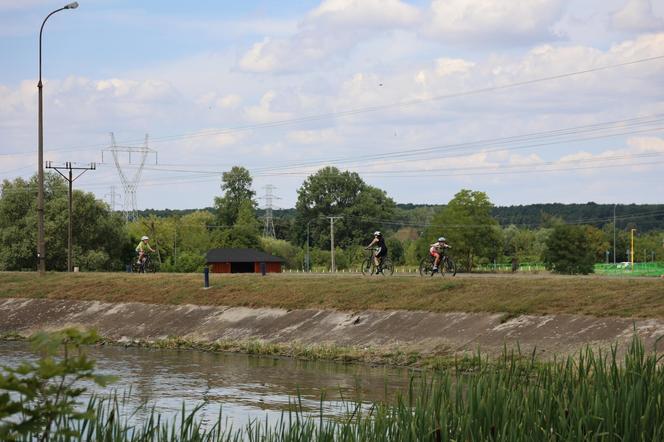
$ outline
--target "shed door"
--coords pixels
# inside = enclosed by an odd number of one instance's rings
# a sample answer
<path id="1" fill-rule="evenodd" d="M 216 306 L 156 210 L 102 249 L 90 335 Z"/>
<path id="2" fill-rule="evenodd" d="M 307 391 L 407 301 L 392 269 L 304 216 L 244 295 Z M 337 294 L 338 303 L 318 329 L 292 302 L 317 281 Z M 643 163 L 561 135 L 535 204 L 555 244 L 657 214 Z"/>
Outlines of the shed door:
<path id="1" fill-rule="evenodd" d="M 231 273 L 254 273 L 254 263 L 252 262 L 245 263 L 243 262 L 235 262 L 231 263 Z"/>

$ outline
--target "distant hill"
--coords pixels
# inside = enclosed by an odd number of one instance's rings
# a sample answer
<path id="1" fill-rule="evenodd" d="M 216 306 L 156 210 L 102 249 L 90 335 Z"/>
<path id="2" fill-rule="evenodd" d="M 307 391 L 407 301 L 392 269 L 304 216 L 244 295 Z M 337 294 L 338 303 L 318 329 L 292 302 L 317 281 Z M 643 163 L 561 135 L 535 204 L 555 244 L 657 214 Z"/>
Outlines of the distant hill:
<path id="1" fill-rule="evenodd" d="M 501 225 L 540 226 L 549 216 L 558 217 L 569 223 L 588 224 L 600 227 L 613 222 L 614 210 L 614 204 L 598 204 L 590 202 L 585 204 L 563 204 L 559 203 L 522 205 L 505 207 L 497 207 L 493 208 L 493 214 Z M 619 204 L 615 206 L 616 224 L 617 228 L 636 228 L 642 232 L 654 230 L 664 230 L 664 204 Z"/>

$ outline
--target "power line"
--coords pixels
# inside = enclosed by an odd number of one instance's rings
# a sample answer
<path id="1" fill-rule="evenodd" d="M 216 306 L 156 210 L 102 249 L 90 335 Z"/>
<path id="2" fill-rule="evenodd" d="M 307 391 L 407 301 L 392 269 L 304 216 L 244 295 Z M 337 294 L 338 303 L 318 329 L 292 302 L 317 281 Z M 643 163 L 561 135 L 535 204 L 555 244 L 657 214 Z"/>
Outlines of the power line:
<path id="1" fill-rule="evenodd" d="M 549 131 L 537 132 L 498 138 L 484 139 L 466 142 L 433 146 L 424 148 L 406 149 L 387 153 L 323 160 L 319 160 L 302 163 L 288 164 L 281 166 L 274 166 L 253 168 L 252 173 L 256 176 L 271 176 L 267 172 L 297 168 L 308 166 L 337 164 L 345 162 L 351 164 L 372 159 L 384 159 L 398 156 L 400 164 L 404 162 L 403 158 L 412 155 L 418 155 L 424 153 L 434 153 L 438 151 L 448 151 L 461 150 L 472 147 L 477 147 L 487 144 L 491 145 L 513 143 L 528 141 L 534 141 L 551 137 L 555 139 L 561 135 L 577 135 L 588 131 L 595 132 L 602 130 L 614 130 L 626 127 L 660 122 L 664 120 L 664 114 L 658 114 L 650 116 L 611 121 Z M 583 141 L 655 131 L 663 130 L 664 126 L 640 130 L 626 131 L 616 133 L 600 134 L 590 137 L 570 138 L 542 143 L 521 145 L 507 148 L 494 148 L 482 152 L 488 152 L 523 149 L 579 141 Z M 147 168 L 149 170 L 158 170 L 188 173 L 210 174 L 214 175 L 222 173 L 217 171 L 177 169 Z M 448 156 L 436 156 L 436 158 L 455 158 L 463 155 Z M 395 162 L 383 161 L 382 165 Z"/>
<path id="2" fill-rule="evenodd" d="M 664 59 L 664 54 L 625 62 L 606 65 L 593 68 L 516 82 L 453 93 L 439 95 L 431 97 L 407 100 L 380 105 L 370 106 L 342 111 L 324 113 L 248 125 L 244 125 L 223 129 L 213 129 L 205 131 L 153 137 L 152 142 L 157 143 L 226 134 L 243 131 L 284 126 L 333 118 L 339 118 L 403 107 L 407 107 L 419 104 L 474 95 L 498 91 L 555 80 L 642 63 L 660 60 Z M 58 151 L 66 151 L 87 150 L 107 146 L 102 144 L 97 144 L 70 148 L 60 148 L 50 149 L 49 152 Z M 22 152 L 0 154 L 4 156 L 27 154 Z M 142 140 L 127 140 L 128 144 L 140 142 Z"/>

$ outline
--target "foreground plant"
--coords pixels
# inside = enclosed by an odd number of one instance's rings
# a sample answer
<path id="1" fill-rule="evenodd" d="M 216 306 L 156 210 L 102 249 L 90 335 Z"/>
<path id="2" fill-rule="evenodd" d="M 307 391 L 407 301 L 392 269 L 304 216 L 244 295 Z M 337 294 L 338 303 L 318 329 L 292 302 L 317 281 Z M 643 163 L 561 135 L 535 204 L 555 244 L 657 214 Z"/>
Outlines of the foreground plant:
<path id="1" fill-rule="evenodd" d="M 32 346 L 41 356 L 36 362 L 22 362 L 18 367 L 2 367 L 0 374 L 0 440 L 7 441 L 29 439 L 43 441 L 60 438 L 77 437 L 77 433 L 70 424 L 76 421 L 88 421 L 96 418 L 95 410 L 90 408 L 81 410 L 77 399 L 87 390 L 80 386 L 81 381 L 87 380 L 103 387 L 112 381 L 112 377 L 95 374 L 95 362 L 86 355 L 81 346 L 98 342 L 99 338 L 95 331 L 80 331 L 73 328 L 53 333 L 39 333 L 30 338 Z"/>

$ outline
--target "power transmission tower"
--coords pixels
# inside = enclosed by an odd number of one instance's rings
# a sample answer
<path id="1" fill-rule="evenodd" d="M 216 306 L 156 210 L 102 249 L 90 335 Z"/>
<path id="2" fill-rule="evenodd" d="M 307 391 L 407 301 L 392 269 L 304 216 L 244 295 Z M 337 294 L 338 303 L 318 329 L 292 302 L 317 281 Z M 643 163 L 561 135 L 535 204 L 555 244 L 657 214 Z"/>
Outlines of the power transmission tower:
<path id="1" fill-rule="evenodd" d="M 102 164 L 104 161 L 104 152 L 109 152 L 111 153 L 123 187 L 124 195 L 124 209 L 125 219 L 130 220 L 136 218 L 137 204 L 137 190 L 145 163 L 148 155 L 155 154 L 155 166 L 158 162 L 158 151 L 148 148 L 148 133 L 145 137 L 144 145 L 139 147 L 131 146 L 118 146 L 113 133 L 111 131 L 111 147 L 102 150 Z M 132 176 L 127 175 L 123 170 L 119 156 L 120 153 L 128 153 L 128 164 L 132 164 L 132 153 L 134 157 L 138 156 L 138 160 L 136 170 Z"/>
<path id="2" fill-rule="evenodd" d="M 109 197 L 110 199 L 109 206 L 110 204 L 111 211 L 115 212 L 116 203 L 117 199 L 115 198 L 119 196 L 119 195 L 116 191 L 116 186 L 112 185 L 111 187 L 110 185 L 110 193 L 104 195 L 104 197 Z"/>
<path id="3" fill-rule="evenodd" d="M 331 247 L 331 267 L 330 271 L 334 273 L 335 271 L 336 273 L 335 255 L 334 234 L 334 220 L 337 219 L 341 219 L 344 217 L 340 216 L 327 216 L 330 220 Z"/>
<path id="4" fill-rule="evenodd" d="M 273 195 L 273 191 L 277 188 L 274 186 L 269 184 L 264 186 L 265 192 L 265 196 L 259 198 L 265 201 L 265 205 L 264 226 L 263 236 L 275 238 L 276 237 L 274 225 L 273 220 L 273 199 L 281 199 Z"/>
<path id="5" fill-rule="evenodd" d="M 72 271 L 72 230 L 73 208 L 72 188 L 73 182 L 81 176 L 87 171 L 96 169 L 96 163 L 90 163 L 89 166 L 75 166 L 75 163 L 67 162 L 60 166 L 53 166 L 51 161 L 46 161 L 46 168 L 56 170 L 68 183 L 68 248 L 67 269 L 68 273 Z M 80 170 L 81 172 L 75 177 L 73 177 L 73 170 Z M 67 170 L 68 174 L 66 175 L 60 171 L 63 170 Z"/>

